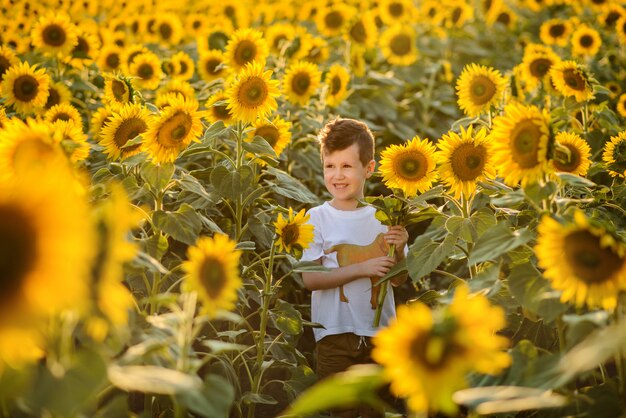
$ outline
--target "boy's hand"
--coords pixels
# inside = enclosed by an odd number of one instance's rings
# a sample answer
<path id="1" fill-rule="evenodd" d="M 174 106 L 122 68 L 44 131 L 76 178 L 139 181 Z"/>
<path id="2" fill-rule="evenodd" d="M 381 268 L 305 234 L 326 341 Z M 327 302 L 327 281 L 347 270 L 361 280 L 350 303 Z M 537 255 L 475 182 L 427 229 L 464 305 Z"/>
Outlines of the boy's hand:
<path id="1" fill-rule="evenodd" d="M 396 248 L 396 252 L 404 254 L 404 248 L 408 241 L 409 235 L 405 227 L 400 225 L 394 226 L 388 226 L 388 232 L 384 234 L 385 242 L 389 245 L 394 244 Z"/>
<path id="2" fill-rule="evenodd" d="M 382 277 L 386 275 L 396 262 L 393 257 L 384 256 L 380 256 L 382 257 L 371 258 L 359 264 L 362 269 L 362 273 L 363 277 Z"/>

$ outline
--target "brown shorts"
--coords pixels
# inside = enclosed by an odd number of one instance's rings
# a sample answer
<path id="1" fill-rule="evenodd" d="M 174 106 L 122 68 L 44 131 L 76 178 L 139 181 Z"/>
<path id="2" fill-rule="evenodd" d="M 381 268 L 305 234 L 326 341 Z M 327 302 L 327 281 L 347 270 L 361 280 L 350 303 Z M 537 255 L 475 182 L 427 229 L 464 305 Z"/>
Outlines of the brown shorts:
<path id="1" fill-rule="evenodd" d="M 329 335 L 325 337 L 316 344 L 316 355 L 317 359 L 316 372 L 319 380 L 332 375 L 344 371 L 352 365 L 374 363 L 371 357 L 372 344 L 370 337 L 358 336 L 352 333 L 342 333 L 344 334 Z M 359 416 L 365 418 L 384 417 L 385 414 L 367 406 L 360 406 L 352 409 L 338 409 L 332 411 L 332 417 L 351 418 L 355 418 Z M 382 395 L 383 400 L 388 401 L 388 396 Z"/>

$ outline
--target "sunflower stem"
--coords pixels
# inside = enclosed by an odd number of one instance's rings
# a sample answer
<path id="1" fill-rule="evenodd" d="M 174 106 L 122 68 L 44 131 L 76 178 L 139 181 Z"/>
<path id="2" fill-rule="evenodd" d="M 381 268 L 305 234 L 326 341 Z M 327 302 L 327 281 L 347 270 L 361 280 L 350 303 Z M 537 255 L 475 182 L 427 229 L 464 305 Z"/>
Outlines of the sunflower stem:
<path id="1" fill-rule="evenodd" d="M 236 152 L 235 169 L 238 173 L 243 163 L 243 157 L 244 153 L 242 143 L 244 126 L 242 121 L 238 121 L 236 131 Z M 240 192 L 236 197 L 235 208 L 235 225 L 236 229 L 235 234 L 235 239 L 237 242 L 240 240 L 242 232 L 243 203 L 243 198 Z"/>
<path id="2" fill-rule="evenodd" d="M 373 324 L 374 327 L 378 327 L 380 323 L 380 320 L 382 312 L 383 305 L 385 300 L 388 289 L 389 284 L 387 280 L 380 285 L 381 287 L 378 297 L 376 309 Z M 395 244 L 392 244 L 389 246 L 388 257 L 395 257 Z"/>

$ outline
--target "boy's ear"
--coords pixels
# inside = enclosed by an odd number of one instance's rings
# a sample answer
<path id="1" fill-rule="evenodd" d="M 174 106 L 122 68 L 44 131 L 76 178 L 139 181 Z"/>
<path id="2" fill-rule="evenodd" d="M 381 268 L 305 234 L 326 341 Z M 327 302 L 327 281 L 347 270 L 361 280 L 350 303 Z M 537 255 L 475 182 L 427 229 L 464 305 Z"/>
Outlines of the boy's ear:
<path id="1" fill-rule="evenodd" d="M 373 175 L 375 168 L 375 162 L 376 161 L 372 160 L 366 165 L 367 173 L 367 178 L 371 177 Z"/>

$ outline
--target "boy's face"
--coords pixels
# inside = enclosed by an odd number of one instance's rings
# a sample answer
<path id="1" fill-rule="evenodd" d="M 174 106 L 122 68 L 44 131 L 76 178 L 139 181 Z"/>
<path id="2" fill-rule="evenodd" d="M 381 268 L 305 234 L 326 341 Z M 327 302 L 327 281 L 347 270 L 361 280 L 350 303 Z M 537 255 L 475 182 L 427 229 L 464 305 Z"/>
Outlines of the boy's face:
<path id="1" fill-rule="evenodd" d="M 371 176 L 373 172 L 375 164 L 373 160 L 364 166 L 359 158 L 359 149 L 356 143 L 345 149 L 335 151 L 329 154 L 325 154 L 323 158 L 324 178 L 325 185 L 327 189 L 333 197 L 332 203 L 336 208 L 344 210 L 351 210 L 356 208 L 359 199 L 363 199 L 363 192 L 365 180 Z"/>

